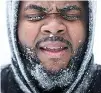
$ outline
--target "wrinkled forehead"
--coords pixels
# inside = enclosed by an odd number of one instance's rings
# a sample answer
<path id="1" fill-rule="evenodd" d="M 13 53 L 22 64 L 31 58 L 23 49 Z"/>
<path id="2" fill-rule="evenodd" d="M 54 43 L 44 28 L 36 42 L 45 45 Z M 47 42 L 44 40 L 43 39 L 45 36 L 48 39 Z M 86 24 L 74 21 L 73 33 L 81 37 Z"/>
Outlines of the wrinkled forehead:
<path id="1" fill-rule="evenodd" d="M 46 8 L 50 10 L 52 8 L 64 8 L 65 6 L 74 5 L 75 5 L 82 8 L 83 6 L 82 5 L 82 1 L 74 1 L 70 0 L 72 1 L 68 0 L 70 1 L 22 1 L 22 7 L 25 7 L 23 8 L 27 7 L 32 4 L 35 5 L 40 6 Z"/>

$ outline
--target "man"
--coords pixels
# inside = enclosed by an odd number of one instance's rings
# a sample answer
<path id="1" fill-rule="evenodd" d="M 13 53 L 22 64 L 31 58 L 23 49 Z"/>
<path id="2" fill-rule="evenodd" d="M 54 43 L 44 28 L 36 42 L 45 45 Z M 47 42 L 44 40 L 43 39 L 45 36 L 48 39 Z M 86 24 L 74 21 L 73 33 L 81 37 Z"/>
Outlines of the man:
<path id="1" fill-rule="evenodd" d="M 19 1 L 11 1 L 13 2 L 8 1 L 8 26 L 9 36 L 12 52 L 12 64 L 3 69 L 2 68 L 1 77 L 1 85 L 2 93 L 101 93 L 101 66 L 97 65 L 94 64 L 93 56 L 92 52 L 93 34 L 93 22 L 92 3 L 88 1 Z"/>

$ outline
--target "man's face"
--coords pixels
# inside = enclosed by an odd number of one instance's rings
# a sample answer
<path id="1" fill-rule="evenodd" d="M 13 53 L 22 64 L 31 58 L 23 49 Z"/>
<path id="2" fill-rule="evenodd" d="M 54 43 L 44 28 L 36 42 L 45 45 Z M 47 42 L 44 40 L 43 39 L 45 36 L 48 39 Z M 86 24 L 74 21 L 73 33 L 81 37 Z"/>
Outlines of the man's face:
<path id="1" fill-rule="evenodd" d="M 40 63 L 46 70 L 54 72 L 55 70 L 56 72 L 59 71 L 60 69 L 64 69 L 67 68 L 71 57 L 75 55 L 78 48 L 84 43 L 86 36 L 86 31 L 84 19 L 84 9 L 82 3 L 78 1 L 38 1 L 28 2 L 26 1 L 21 3 L 21 7 L 19 19 L 18 32 L 18 36 L 19 40 L 23 46 L 25 46 L 31 49 L 35 49 L 38 59 L 39 57 Z"/>

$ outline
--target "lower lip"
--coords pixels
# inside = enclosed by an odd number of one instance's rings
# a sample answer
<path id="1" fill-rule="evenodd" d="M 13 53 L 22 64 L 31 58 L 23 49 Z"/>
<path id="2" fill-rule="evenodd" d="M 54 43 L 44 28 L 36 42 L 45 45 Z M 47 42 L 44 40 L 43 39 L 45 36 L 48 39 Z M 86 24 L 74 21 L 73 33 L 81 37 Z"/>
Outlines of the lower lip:
<path id="1" fill-rule="evenodd" d="M 41 50 L 42 52 L 46 54 L 46 57 L 48 55 L 53 56 L 57 56 L 62 55 L 68 52 L 67 51 L 65 48 L 64 50 L 58 51 L 53 51 Z"/>

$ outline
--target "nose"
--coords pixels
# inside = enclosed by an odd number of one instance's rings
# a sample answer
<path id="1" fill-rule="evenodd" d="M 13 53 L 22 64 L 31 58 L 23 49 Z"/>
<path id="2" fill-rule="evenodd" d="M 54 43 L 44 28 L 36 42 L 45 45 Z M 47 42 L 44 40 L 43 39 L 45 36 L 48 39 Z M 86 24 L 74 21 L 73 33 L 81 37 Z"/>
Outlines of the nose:
<path id="1" fill-rule="evenodd" d="M 57 34 L 64 34 L 66 31 L 66 26 L 62 23 L 56 20 L 52 20 L 54 21 L 50 20 L 50 21 L 47 21 L 49 22 L 41 27 L 41 32 L 44 34 L 54 34 L 52 35 Z"/>

